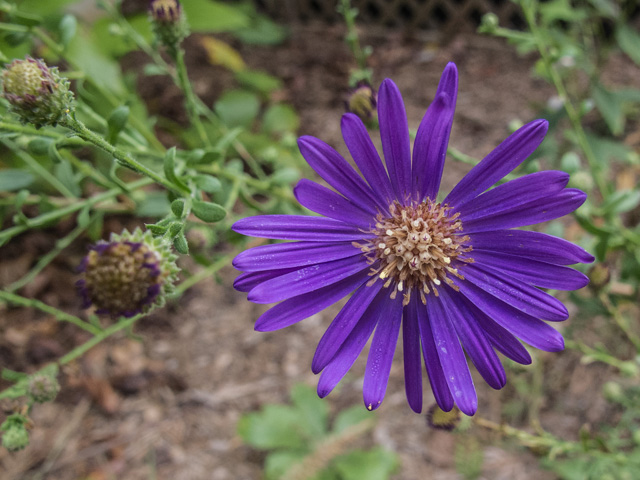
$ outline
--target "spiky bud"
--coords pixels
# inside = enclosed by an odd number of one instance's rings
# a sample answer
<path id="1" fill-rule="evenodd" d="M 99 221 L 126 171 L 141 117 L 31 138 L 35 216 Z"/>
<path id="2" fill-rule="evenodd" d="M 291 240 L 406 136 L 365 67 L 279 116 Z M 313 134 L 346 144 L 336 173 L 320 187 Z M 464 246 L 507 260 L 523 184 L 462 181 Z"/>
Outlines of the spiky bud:
<path id="1" fill-rule="evenodd" d="M 24 449 L 29 443 L 29 435 L 27 429 L 28 419 L 22 415 L 18 414 L 11 414 L 0 426 L 0 431 L 2 431 L 2 446 L 12 452 L 18 451 Z"/>
<path id="2" fill-rule="evenodd" d="M 31 123 L 37 128 L 48 125 L 55 126 L 69 113 L 74 109 L 74 95 L 69 89 L 69 81 L 65 78 L 60 76 L 57 67 L 50 68 L 41 60 L 32 58 L 27 56 L 24 60 L 15 59 L 11 64 L 6 65 L 2 75 L 3 95 L 11 105 L 11 111 L 19 116 L 22 123 Z"/>
<path id="3" fill-rule="evenodd" d="M 377 105 L 376 94 L 371 86 L 368 82 L 363 80 L 359 82 L 354 88 L 350 90 L 345 101 L 345 107 L 347 111 L 355 114 L 365 122 L 372 119 L 374 113 Z"/>
<path id="4" fill-rule="evenodd" d="M 44 374 L 35 374 L 30 379 L 28 385 L 27 394 L 35 403 L 44 403 L 54 400 L 60 390 L 60 386 L 56 378 L 50 375 Z"/>
<path id="5" fill-rule="evenodd" d="M 173 57 L 177 50 L 178 46 L 189 33 L 186 17 L 178 0 L 151 0 L 149 4 L 149 13 L 153 29 L 158 42 L 165 46 Z"/>
<path id="6" fill-rule="evenodd" d="M 112 234 L 108 242 L 102 241 L 92 246 L 89 253 L 80 266 L 83 276 L 76 284 L 83 299 L 83 307 L 88 308 L 94 304 L 97 314 L 106 314 L 116 317 L 122 316 L 131 317 L 140 313 L 146 313 L 153 309 L 164 305 L 167 294 L 171 292 L 179 270 L 175 263 L 176 257 L 171 251 L 170 245 L 163 238 L 154 238 L 149 230 L 143 233 L 139 228 L 132 233 L 124 230 L 120 235 Z"/>

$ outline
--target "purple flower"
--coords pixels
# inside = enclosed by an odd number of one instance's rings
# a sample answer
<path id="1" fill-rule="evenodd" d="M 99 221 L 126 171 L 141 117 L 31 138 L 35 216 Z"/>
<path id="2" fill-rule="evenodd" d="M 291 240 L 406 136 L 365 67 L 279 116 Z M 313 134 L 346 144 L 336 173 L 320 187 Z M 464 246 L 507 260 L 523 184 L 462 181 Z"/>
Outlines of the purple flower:
<path id="1" fill-rule="evenodd" d="M 563 336 L 544 321 L 563 321 L 569 316 L 564 304 L 538 288 L 576 290 L 588 284 L 587 276 L 565 265 L 593 262 L 593 256 L 568 241 L 538 232 L 512 229 L 561 217 L 579 207 L 586 199 L 584 192 L 566 187 L 570 176 L 557 170 L 533 173 L 487 190 L 525 160 L 542 142 L 549 124 L 539 119 L 520 128 L 480 162 L 453 189 L 440 203 L 437 199 L 457 95 L 457 69 L 452 62 L 444 70 L 434 100 L 420 124 L 411 156 L 407 118 L 400 93 L 392 80 L 384 80 L 378 94 L 378 115 L 386 170 L 362 122 L 353 113 L 342 116 L 343 138 L 362 176 L 357 173 L 342 156 L 325 143 L 308 135 L 299 139 L 299 147 L 307 162 L 335 191 L 303 178 L 294 189 L 297 200 L 305 207 L 323 216 L 270 215 L 246 218 L 234 223 L 233 230 L 246 235 L 295 241 L 256 247 L 237 255 L 233 265 L 242 272 L 233 285 L 255 303 L 278 303 L 257 319 L 256 330 L 270 331 L 286 327 L 314 314 L 354 292 L 321 338 L 312 362 L 313 373 L 319 373 L 318 394 L 323 397 L 329 394 L 350 368 L 373 334 L 364 377 L 363 396 L 369 410 L 377 409 L 383 400 L 400 329 L 402 334 L 406 396 L 415 413 L 422 410 L 422 357 L 437 404 L 446 412 L 456 405 L 468 416 L 477 411 L 477 397 L 467 362 L 467 355 L 488 384 L 498 390 L 506 384 L 505 372 L 496 351 L 519 363 L 530 364 L 531 357 L 519 340 L 547 352 L 564 349 Z"/>

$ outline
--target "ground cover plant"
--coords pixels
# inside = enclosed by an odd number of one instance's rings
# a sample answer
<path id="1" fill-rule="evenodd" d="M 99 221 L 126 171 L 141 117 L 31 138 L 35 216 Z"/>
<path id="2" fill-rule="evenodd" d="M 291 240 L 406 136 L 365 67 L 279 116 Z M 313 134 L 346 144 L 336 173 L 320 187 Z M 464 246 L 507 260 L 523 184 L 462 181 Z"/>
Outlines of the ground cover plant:
<path id="1" fill-rule="evenodd" d="M 284 73 L 294 65 L 286 40 L 297 34 L 259 14 L 252 3 L 158 0 L 151 2 L 0 2 L 3 59 L 0 180 L 0 332 L 3 468 L 17 478 L 248 478 L 262 474 L 267 478 L 415 478 L 423 469 L 470 478 L 633 478 L 640 465 L 639 389 L 640 171 L 640 110 L 638 10 L 633 3 L 519 0 L 523 28 L 510 31 L 487 13 L 478 31 L 533 66 L 523 74 L 544 94 L 525 92 L 530 110 L 500 128 L 477 159 L 462 152 L 469 146 L 456 135 L 456 116 L 466 122 L 479 84 L 467 73 L 470 62 L 459 48 L 442 48 L 427 81 L 402 96 L 402 71 L 419 78 L 423 64 L 393 59 L 404 43 L 366 47 L 366 27 L 356 28 L 357 11 L 346 0 L 339 2 L 339 67 L 329 46 L 324 69 L 339 68 L 333 97 L 348 114 L 317 118 L 305 108 L 322 87 L 311 60 L 284 80 L 270 70 L 280 50 Z M 115 415 L 132 420 L 137 407 L 125 408 L 146 392 L 157 392 L 156 402 L 186 430 L 179 441 L 157 432 L 148 439 L 112 433 L 96 445 L 86 440 L 101 429 L 48 431 L 44 415 L 85 420 L 91 401 L 96 407 L 94 425 Z M 201 372 L 185 380 L 161 367 L 199 347 L 207 352 L 186 368 Z M 227 381 L 253 378 L 250 383 L 202 391 L 189 385 L 205 374 Z M 515 473 L 491 464 L 491 445 L 513 451 Z M 155 364 L 141 353 L 156 341 L 169 357 Z M 161 416 L 152 402 L 140 410 L 145 422 L 162 425 Z M 204 313 L 192 329 L 185 304 L 198 301 Z M 202 410 L 186 423 L 192 405 L 215 410 L 217 419 L 203 420 Z M 215 69 L 216 76 L 198 77 L 197 66 L 203 62 Z M 440 448 L 447 449 L 445 467 L 429 455 Z M 312 52 L 322 37 L 302 30 Z M 176 334 L 191 328 L 189 338 L 178 347 Z M 261 61 L 246 60 L 250 48 L 259 49 Z M 253 308 L 231 285 L 256 303 L 277 305 Z M 213 426 L 222 418 L 230 428 L 224 433 Z M 571 369 L 584 372 L 580 388 Z M 460 166 L 459 174 L 446 173 L 450 163 Z M 208 446 L 189 444 L 193 434 Z M 279 365 L 269 376 L 258 369 Z M 179 454 L 176 445 L 193 445 Z"/>

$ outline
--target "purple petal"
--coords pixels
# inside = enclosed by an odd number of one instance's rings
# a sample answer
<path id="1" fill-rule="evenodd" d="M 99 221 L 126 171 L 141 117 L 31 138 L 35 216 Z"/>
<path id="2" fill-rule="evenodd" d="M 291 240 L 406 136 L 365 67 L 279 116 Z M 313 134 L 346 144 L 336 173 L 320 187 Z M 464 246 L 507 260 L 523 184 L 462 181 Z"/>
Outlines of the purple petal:
<path id="1" fill-rule="evenodd" d="M 404 308 L 403 321 L 403 343 L 404 365 L 405 391 L 410 408 L 417 413 L 421 413 L 423 400 L 422 391 L 422 363 L 420 345 L 420 334 L 417 316 L 415 312 L 415 306 L 408 305 Z"/>
<path id="2" fill-rule="evenodd" d="M 362 254 L 362 252 L 350 243 L 300 242 L 292 242 L 258 246 L 244 251 L 237 255 L 233 261 L 233 265 L 236 269 L 247 272 L 280 269 L 295 267 L 301 267 L 340 259 Z"/>
<path id="3" fill-rule="evenodd" d="M 296 270 L 298 268 L 286 268 L 284 269 L 279 269 L 266 271 L 243 273 L 237 276 L 233 284 L 235 289 L 241 292 L 248 292 L 260 284 L 266 281 Z"/>
<path id="4" fill-rule="evenodd" d="M 374 193 L 381 197 L 382 202 L 388 206 L 395 198 L 388 175 L 376 149 L 362 121 L 354 114 L 348 113 L 343 115 L 341 124 L 344 141 L 360 171 L 371 187 Z"/>
<path id="5" fill-rule="evenodd" d="M 240 219 L 232 225 L 232 230 L 243 235 L 272 239 L 340 242 L 360 240 L 364 238 L 372 238 L 373 234 L 363 232 L 358 228 L 330 218 L 292 215 L 263 215 Z"/>
<path id="6" fill-rule="evenodd" d="M 506 375 L 503 367 L 499 359 L 478 323 L 472 311 L 466 307 L 463 296 L 449 288 L 440 288 L 439 293 L 440 301 L 449 314 L 450 318 L 464 349 L 486 382 L 494 389 L 501 389 L 506 383 Z"/>
<path id="7" fill-rule="evenodd" d="M 589 278 L 582 273 L 569 267 L 561 266 L 501 253 L 478 250 L 474 250 L 471 255 L 477 265 L 486 265 L 495 270 L 499 270 L 520 281 L 543 288 L 563 290 L 576 290 L 585 287 L 589 282 Z"/>
<path id="8" fill-rule="evenodd" d="M 519 205 L 526 204 L 536 201 L 542 201 L 546 198 L 562 190 L 567 184 L 569 180 L 569 174 L 559 171 L 544 171 L 526 175 L 498 186 L 463 204 L 458 206 L 456 210 L 460 212 L 463 225 L 468 221 L 494 216 L 515 208 Z"/>
<path id="9" fill-rule="evenodd" d="M 410 141 L 406 113 L 402 97 L 396 85 L 389 79 L 385 79 L 379 88 L 378 99 L 378 115 L 383 152 L 392 186 L 397 199 L 402 203 L 411 197 L 411 164 Z"/>
<path id="10" fill-rule="evenodd" d="M 477 232 L 518 227 L 535 224 L 561 217 L 575 210 L 585 202 L 587 195 L 578 189 L 566 189 L 548 197 L 523 204 L 507 207 L 501 212 L 492 216 L 463 222 L 464 232 L 468 234 Z"/>
<path id="11" fill-rule="evenodd" d="M 531 155 L 543 140 L 548 128 L 548 122 L 544 120 L 536 120 L 522 127 L 511 135 L 488 155 L 477 165 L 456 185 L 442 203 L 455 207 L 475 197 L 493 185 L 513 170 L 530 155 Z"/>
<path id="12" fill-rule="evenodd" d="M 384 282 L 377 282 L 370 286 L 362 286 L 355 292 L 331 323 L 318 344 L 312 363 L 312 370 L 315 375 L 323 370 L 336 354 L 381 289 Z"/>
<path id="13" fill-rule="evenodd" d="M 319 396 L 323 398 L 329 394 L 351 367 L 361 352 L 379 321 L 388 317 L 385 315 L 393 305 L 389 300 L 389 292 L 386 290 L 381 290 L 377 295 L 373 301 L 369 306 L 329 364 L 324 368 L 319 380 L 317 390 Z"/>
<path id="14" fill-rule="evenodd" d="M 563 338 L 559 332 L 544 322 L 515 308 L 488 294 L 469 282 L 458 282 L 460 292 L 470 300 L 477 308 L 483 312 L 492 320 L 525 342 L 538 349 L 551 352 L 563 350 L 564 346 Z"/>
<path id="15" fill-rule="evenodd" d="M 467 283 L 472 283 L 490 295 L 499 299 L 504 302 L 529 315 L 551 321 L 561 321 L 568 318 L 568 312 L 565 306 L 560 301 L 536 288 L 510 278 L 509 276 L 489 268 L 485 265 L 481 266 L 474 263 L 465 265 L 461 270 L 465 278 L 464 282 L 456 279 L 455 283 L 460 286 Z"/>
<path id="16" fill-rule="evenodd" d="M 294 189 L 294 194 L 299 203 L 310 210 L 327 217 L 342 221 L 348 224 L 355 225 L 365 230 L 370 230 L 375 223 L 375 215 L 365 211 L 355 205 L 348 200 L 328 188 L 306 179 L 301 179 Z"/>
<path id="17" fill-rule="evenodd" d="M 590 263 L 594 261 L 593 256 L 580 247 L 566 240 L 542 233 L 522 230 L 499 230 L 495 231 L 472 233 L 470 243 L 472 244 L 474 253 L 480 250 L 485 251 L 490 251 L 508 254 L 560 265 L 569 265 L 579 263 Z"/>
<path id="18" fill-rule="evenodd" d="M 466 297 L 462 296 L 465 301 L 466 307 L 471 310 L 478 324 L 483 330 L 486 336 L 498 351 L 515 362 L 526 365 L 531 364 L 532 360 L 530 355 L 526 348 L 522 345 L 518 339 L 507 330 L 492 320 L 485 314 L 469 301 Z"/>
<path id="19" fill-rule="evenodd" d="M 306 267 L 266 281 L 255 287 L 248 294 L 248 300 L 257 303 L 273 303 L 306 293 L 314 291 L 326 286 L 337 282 L 358 272 L 369 268 L 368 264 L 364 258 L 356 256 Z"/>
<path id="20" fill-rule="evenodd" d="M 257 319 L 255 326 L 255 330 L 263 332 L 277 330 L 291 325 L 309 317 L 319 312 L 343 298 L 360 286 L 370 277 L 366 271 L 346 278 L 336 283 L 309 293 L 303 294 L 284 301 L 268 310 Z"/>
<path id="21" fill-rule="evenodd" d="M 427 310 L 432 329 L 433 338 L 438 356 L 440 360 L 447 384 L 455 402 L 462 412 L 470 416 L 477 411 L 477 397 L 465 356 L 448 312 L 440 298 L 430 295 L 427 302 Z"/>
<path id="22" fill-rule="evenodd" d="M 458 84 L 458 74 L 455 64 L 449 62 L 442 75 L 434 100 L 426 112 L 418 129 L 414 145 L 412 169 L 413 192 L 418 194 L 419 201 L 426 197 L 433 199 L 437 197 L 446 155 L 454 114 L 457 96 Z"/>
<path id="23" fill-rule="evenodd" d="M 340 154 L 324 142 L 314 137 L 304 136 L 297 141 L 302 154 L 311 167 L 333 188 L 362 209 L 371 213 L 375 216 L 377 212 L 375 205 L 384 210 L 389 207 L 378 196 L 374 194 L 366 183 Z"/>
<path id="24" fill-rule="evenodd" d="M 366 365 L 363 387 L 363 400 L 368 410 L 376 410 L 381 404 L 385 395 L 390 371 L 399 334 L 402 316 L 402 296 L 398 295 L 395 299 L 388 299 L 389 308 L 384 316 L 383 321 L 379 321 L 374 334 Z"/>
<path id="25" fill-rule="evenodd" d="M 408 306 L 407 314 L 416 317 L 420 332 L 423 355 L 431 387 L 437 403 L 442 410 L 449 411 L 453 408 L 454 404 L 437 351 L 433 337 L 431 323 L 428 316 L 427 309 L 420 301 L 417 295 L 413 295 Z"/>

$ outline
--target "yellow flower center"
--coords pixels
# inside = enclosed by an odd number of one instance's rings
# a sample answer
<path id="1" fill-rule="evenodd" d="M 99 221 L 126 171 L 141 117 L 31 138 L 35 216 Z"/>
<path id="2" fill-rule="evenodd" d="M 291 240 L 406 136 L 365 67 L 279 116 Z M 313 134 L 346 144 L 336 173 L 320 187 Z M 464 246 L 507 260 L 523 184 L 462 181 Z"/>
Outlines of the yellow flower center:
<path id="1" fill-rule="evenodd" d="M 376 277 L 369 281 L 370 286 L 378 279 L 385 280 L 384 288 L 392 287 L 391 298 L 395 298 L 398 292 L 404 293 L 403 305 L 408 305 L 413 290 L 419 292 L 422 302 L 426 305 L 426 295 L 432 291 L 438 297 L 437 287 L 444 282 L 457 290 L 450 277 L 465 278 L 458 272 L 461 265 L 474 261 L 466 255 L 473 248 L 467 244 L 469 237 L 461 235 L 462 223 L 459 219 L 459 213 L 449 216 L 448 212 L 452 208 L 427 200 L 421 204 L 405 206 L 396 201 L 389 208 L 390 217 L 377 214 L 375 228 L 371 229 L 375 236 L 371 242 L 363 245 L 354 243 L 368 258 L 372 267 L 371 275 Z"/>

